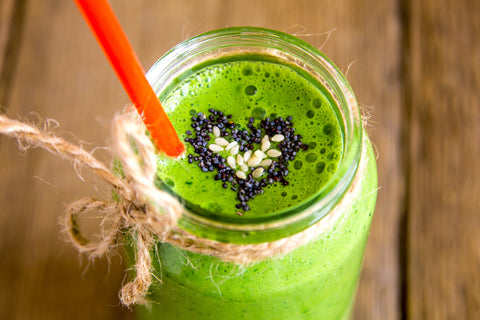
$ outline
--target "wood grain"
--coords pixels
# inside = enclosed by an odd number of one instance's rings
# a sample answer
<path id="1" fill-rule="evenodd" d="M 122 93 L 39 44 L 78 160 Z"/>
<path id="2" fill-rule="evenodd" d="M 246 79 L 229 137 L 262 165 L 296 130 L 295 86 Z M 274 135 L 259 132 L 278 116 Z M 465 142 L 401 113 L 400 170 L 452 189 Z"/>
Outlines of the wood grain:
<path id="1" fill-rule="evenodd" d="M 408 85 L 407 96 L 409 141 L 408 210 L 408 316 L 412 319 L 478 319 L 480 315 L 480 215 L 480 168 L 479 164 L 480 152 L 480 43 L 480 1 L 430 1 L 411 1 L 408 7 L 409 24 L 406 60 L 408 64 L 406 81 Z"/>
<path id="2" fill-rule="evenodd" d="M 10 90 L 9 85 L 17 64 L 17 56 L 22 36 L 24 15 L 26 4 L 26 0 L 3 0 L 0 4 L 0 115 L 6 111 L 6 103 Z"/>
<path id="3" fill-rule="evenodd" d="M 404 208 L 404 176 L 402 155 L 401 72 L 401 24 L 397 1 L 272 0 L 258 1 L 185 0 L 147 1 L 110 0 L 143 65 L 147 67 L 172 46 L 190 36 L 219 27 L 245 25 L 266 27 L 294 33 L 323 50 L 345 72 L 369 118 L 369 129 L 379 154 L 378 163 L 381 188 L 379 192 L 377 211 L 372 227 L 355 309 L 355 319 L 399 319 L 401 315 L 399 300 L 399 221 Z M 96 194 L 103 186 L 83 171 L 86 181 L 82 184 L 70 165 L 40 150 L 30 150 L 25 157 L 20 155 L 14 143 L 0 136 L 0 202 L 3 208 L 0 221 L 0 319 L 132 319 L 134 314 L 118 305 L 117 292 L 123 279 L 123 266 L 119 257 L 113 257 L 109 268 L 106 260 L 97 261 L 86 271 L 87 262 L 80 263 L 76 252 L 61 239 L 57 219 L 67 202 L 80 197 Z M 85 148 L 90 149 L 108 144 L 110 118 L 129 101 L 72 1 L 46 0 L 27 2 L 21 41 L 15 71 L 8 81 L 8 115 L 36 118 L 31 112 L 57 120 L 61 125 L 55 131 L 73 141 L 87 141 Z M 108 162 L 109 153 L 94 152 Z M 100 191 L 100 195 L 108 196 L 108 191 Z M 4 13 L 2 1 L 2 18 L 9 15 Z M 90 187 L 93 182 L 98 188 Z"/>
<path id="4" fill-rule="evenodd" d="M 87 270 L 88 262 L 81 263 L 77 253 L 61 238 L 58 217 L 63 212 L 65 203 L 78 197 L 92 195 L 96 192 L 89 184 L 96 182 L 84 173 L 87 183 L 80 182 L 70 163 L 64 162 L 40 150 L 32 150 L 22 157 L 14 143 L 1 136 L 0 145 L 0 201 L 2 208 L 0 227 L 0 251 L 2 255 L 0 262 L 0 319 L 117 319 L 128 318 L 131 314 L 118 306 L 117 293 L 123 278 L 121 260 L 113 256 L 110 270 L 106 260 L 99 261 Z M 29 1 L 26 8 L 22 41 L 17 58 L 17 67 L 9 82 L 8 115 L 15 117 L 19 115 L 33 119 L 48 117 L 58 120 L 60 127 L 55 131 L 78 143 L 80 138 L 93 143 L 84 145 L 87 150 L 99 145 L 104 145 L 109 129 L 108 121 L 116 108 L 125 102 L 121 89 L 97 46 L 83 47 L 82 43 L 95 42 L 72 1 Z M 90 88 L 98 88 L 104 91 L 97 95 Z"/>
<path id="5" fill-rule="evenodd" d="M 14 0 L 5 0 L 0 3 L 0 74 L 2 74 L 3 67 L 5 66 L 5 62 L 4 62 L 9 40 L 10 38 L 13 17 L 14 5 Z"/>
<path id="6" fill-rule="evenodd" d="M 377 206 L 367 247 L 364 265 L 358 292 L 354 319 L 401 319 L 399 283 L 400 275 L 398 256 L 399 240 L 399 226 L 404 202 L 404 176 L 402 160 L 401 101 L 400 96 L 401 92 L 400 73 L 401 50 L 400 45 L 401 28 L 399 12 L 395 1 L 362 1 L 345 4 L 346 11 L 339 16 L 351 17 L 351 25 L 346 33 L 341 35 L 342 45 L 338 49 L 348 48 L 358 56 L 350 56 L 353 62 L 348 73 L 348 78 L 364 111 L 368 131 L 375 146 L 378 158 L 379 185 Z"/>
<path id="7" fill-rule="evenodd" d="M 9 41 L 11 25 L 12 21 L 13 14 L 14 0 L 10 0 L 8 1 L 2 1 L 0 4 L 0 75 L 2 71 L 5 64 L 4 59 L 8 41 Z"/>

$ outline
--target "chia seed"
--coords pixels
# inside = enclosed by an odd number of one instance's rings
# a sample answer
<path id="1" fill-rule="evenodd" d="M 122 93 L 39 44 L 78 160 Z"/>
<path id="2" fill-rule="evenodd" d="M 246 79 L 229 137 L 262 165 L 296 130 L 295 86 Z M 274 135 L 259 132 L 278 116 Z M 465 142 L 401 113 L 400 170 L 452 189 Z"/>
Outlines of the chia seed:
<path id="1" fill-rule="evenodd" d="M 299 150 L 308 150 L 308 145 L 303 144 L 301 135 L 295 134 L 295 130 L 292 126 L 292 116 L 274 118 L 267 117 L 260 121 L 259 126 L 255 127 L 255 118 L 249 116 L 247 126 L 248 130 L 234 123 L 231 119 L 232 115 L 226 115 L 221 111 L 210 108 L 208 115 L 200 112 L 195 116 L 191 117 L 191 128 L 195 131 L 189 130 L 185 132 L 188 137 L 183 140 L 192 146 L 194 155 L 188 154 L 188 163 L 196 162 L 203 172 L 215 172 L 214 180 L 222 181 L 222 187 L 236 192 L 238 202 L 234 208 L 249 211 L 248 201 L 264 193 L 263 188 L 278 182 L 284 187 L 290 184 L 285 178 L 289 173 L 288 166 L 289 162 L 294 160 Z M 261 149 L 263 136 L 273 137 L 276 135 L 283 135 L 281 141 L 272 140 L 271 145 L 276 152 L 270 152 L 274 155 L 281 154 L 272 160 L 271 165 L 265 168 L 262 178 L 255 173 L 256 179 L 250 173 L 245 173 L 245 179 L 240 178 L 230 166 L 225 166 L 227 159 L 218 153 L 227 151 L 212 151 L 209 147 L 209 141 L 219 137 L 229 137 L 224 139 L 230 143 L 234 141 L 238 143 L 237 149 L 234 153 L 252 150 Z M 252 172 L 261 167 L 257 165 L 249 168 Z M 244 213 L 236 211 L 240 216 Z M 214 150 L 220 149 L 213 147 Z"/>

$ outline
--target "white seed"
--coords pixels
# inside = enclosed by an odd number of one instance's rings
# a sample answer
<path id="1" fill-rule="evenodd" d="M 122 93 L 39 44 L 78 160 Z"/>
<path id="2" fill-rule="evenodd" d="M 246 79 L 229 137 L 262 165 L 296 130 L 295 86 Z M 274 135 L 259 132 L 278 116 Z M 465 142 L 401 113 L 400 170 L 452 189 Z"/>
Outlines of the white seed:
<path id="1" fill-rule="evenodd" d="M 259 165 L 262 160 L 262 158 L 258 157 L 254 155 L 255 156 L 253 156 L 249 159 L 247 163 L 249 167 L 255 167 Z"/>
<path id="2" fill-rule="evenodd" d="M 278 142 L 279 142 L 283 141 L 285 137 L 281 134 L 278 134 L 274 135 L 271 139 L 271 141 Z"/>
<path id="3" fill-rule="evenodd" d="M 210 144 L 208 148 L 213 152 L 217 153 L 221 151 L 223 151 L 223 147 L 220 146 L 216 144 Z"/>
<path id="4" fill-rule="evenodd" d="M 241 179 L 246 179 L 246 175 L 245 172 L 241 171 L 236 171 L 236 176 Z"/>
<path id="5" fill-rule="evenodd" d="M 215 137 L 219 137 L 220 135 L 220 129 L 216 126 L 215 126 L 212 128 L 213 132 L 213 133 Z"/>
<path id="6" fill-rule="evenodd" d="M 237 145 L 238 145 L 237 141 L 233 141 L 231 142 L 226 146 L 225 150 L 228 151 Z"/>
<path id="7" fill-rule="evenodd" d="M 230 144 L 229 143 L 226 139 L 222 138 L 216 138 L 215 140 L 215 144 L 222 146 L 226 146 Z"/>
<path id="8" fill-rule="evenodd" d="M 248 161 L 250 158 L 252 154 L 252 152 L 253 151 L 249 150 L 245 152 L 243 158 L 244 158 L 244 162 L 248 162 Z"/>
<path id="9" fill-rule="evenodd" d="M 254 178 L 258 178 L 263 174 L 264 170 L 262 167 L 259 167 L 255 169 L 252 173 L 252 177 Z"/>
<path id="10" fill-rule="evenodd" d="M 266 158 L 267 156 L 264 152 L 260 150 L 256 150 L 254 153 L 254 156 L 258 157 L 262 159 Z"/>
<path id="11" fill-rule="evenodd" d="M 246 172 L 250 169 L 249 168 L 246 163 L 245 163 L 241 165 L 240 168 L 241 171 Z"/>
<path id="12" fill-rule="evenodd" d="M 243 165 L 244 163 L 244 159 L 241 154 L 237 154 L 237 158 L 236 161 L 239 166 Z"/>
<path id="13" fill-rule="evenodd" d="M 233 155 L 233 156 L 238 154 L 239 150 L 239 146 L 237 145 L 233 147 L 230 151 L 231 155 Z"/>
<path id="14" fill-rule="evenodd" d="M 263 138 L 262 140 L 261 147 L 261 151 L 265 152 L 269 149 L 271 145 L 270 141 L 266 140 L 265 142 Z"/>
<path id="15" fill-rule="evenodd" d="M 267 155 L 273 158 L 277 158 L 277 157 L 281 156 L 282 153 L 280 151 L 273 149 L 271 149 L 267 151 Z"/>
<path id="16" fill-rule="evenodd" d="M 273 161 L 270 159 L 265 159 L 261 161 L 259 165 L 262 167 L 267 168 L 271 165 Z"/>
<path id="17" fill-rule="evenodd" d="M 233 169 L 236 169 L 236 162 L 234 157 L 232 156 L 228 156 L 227 158 L 227 162 L 229 166 Z"/>
<path id="18" fill-rule="evenodd" d="M 270 136 L 266 135 L 262 138 L 261 142 L 263 143 L 269 141 L 269 137 Z"/>

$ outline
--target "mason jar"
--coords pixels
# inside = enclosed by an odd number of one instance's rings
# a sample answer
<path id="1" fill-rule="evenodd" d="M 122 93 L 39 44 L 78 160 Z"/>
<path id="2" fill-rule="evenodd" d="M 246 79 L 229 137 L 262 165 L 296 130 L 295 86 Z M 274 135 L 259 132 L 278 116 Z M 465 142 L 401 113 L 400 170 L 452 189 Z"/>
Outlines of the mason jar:
<path id="1" fill-rule="evenodd" d="M 363 128 L 360 111 L 353 92 L 344 75 L 326 56 L 310 44 L 283 32 L 251 27 L 236 27 L 212 31 L 182 42 L 159 59 L 147 73 L 147 77 L 161 101 L 180 137 L 187 145 L 187 154 L 176 160 L 158 155 L 158 186 L 174 195 L 184 205 L 184 213 L 178 222 L 179 228 L 192 235 L 191 242 L 181 246 L 158 242 L 152 251 L 154 281 L 148 292 L 146 305 L 136 307 L 139 319 L 283 319 L 346 319 L 350 317 L 364 252 L 376 200 L 377 170 L 371 144 Z M 213 111 L 229 116 L 230 128 L 246 131 L 249 123 L 254 123 L 264 133 L 260 123 L 276 125 L 275 119 L 281 119 L 283 127 L 288 122 L 307 147 L 301 148 L 285 162 L 282 183 L 268 179 L 269 166 L 261 170 L 264 176 L 257 179 L 262 190 L 254 195 L 245 207 L 239 197 L 241 166 L 236 162 L 232 181 L 219 178 L 217 170 L 203 170 L 191 142 L 199 119 L 217 118 Z M 215 130 L 207 131 L 205 150 L 220 136 L 233 143 L 231 130 L 224 121 L 225 128 L 219 136 Z M 246 143 L 233 157 L 246 156 L 246 149 L 265 149 L 265 145 Z M 270 134 L 268 145 L 280 145 L 279 139 L 287 139 L 286 134 L 274 140 Z M 230 154 L 223 145 L 218 157 L 228 158 Z M 245 176 L 251 177 L 255 168 L 244 169 Z M 195 246 L 195 239 L 201 239 L 201 246 Z M 334 124 L 325 123 L 327 115 Z M 235 202 L 227 210 L 228 201 Z M 199 247 L 205 250 L 189 249 Z"/>

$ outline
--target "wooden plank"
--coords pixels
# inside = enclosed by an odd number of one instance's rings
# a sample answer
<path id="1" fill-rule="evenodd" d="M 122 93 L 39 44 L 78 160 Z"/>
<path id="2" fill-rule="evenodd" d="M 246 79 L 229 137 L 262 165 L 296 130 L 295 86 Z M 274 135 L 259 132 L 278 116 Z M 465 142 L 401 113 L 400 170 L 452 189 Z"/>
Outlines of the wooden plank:
<path id="1" fill-rule="evenodd" d="M 41 150 L 33 150 L 21 157 L 13 141 L 0 137 L 0 200 L 2 207 L 0 218 L 0 288 L 0 319 L 131 319 L 133 314 L 119 307 L 117 293 L 123 278 L 123 266 L 119 257 L 112 257 L 111 269 L 104 258 L 89 267 L 88 261 L 81 262 L 76 251 L 61 238 L 58 218 L 63 211 L 66 203 L 79 197 L 94 195 L 96 190 L 90 186 L 94 181 L 102 189 L 96 180 L 84 172 L 86 183 L 81 183 L 71 165 L 52 156 Z M 109 132 L 109 120 L 116 109 L 120 109 L 126 101 L 121 89 L 101 52 L 72 1 L 29 1 L 25 15 L 25 25 L 15 73 L 11 77 L 7 114 L 13 117 L 20 115 L 31 119 L 52 117 L 60 123 L 57 132 L 78 143 L 80 139 L 94 143 L 84 145 L 87 150 L 104 144 Z M 109 191 L 105 190 L 102 195 L 109 196 Z M 93 93 L 92 88 L 99 88 Z"/>
<path id="2" fill-rule="evenodd" d="M 8 96 L 10 80 L 11 76 L 13 75 L 16 64 L 16 58 L 21 40 L 24 13 L 25 9 L 25 1 L 23 0 L 16 1 L 10 0 L 5 0 L 0 3 L 0 114 L 6 112 L 6 107 L 5 107 Z"/>
<path id="3" fill-rule="evenodd" d="M 401 272 L 399 258 L 401 217 L 404 205 L 404 168 L 402 155 L 401 68 L 401 50 L 400 45 L 401 27 L 397 1 L 350 1 L 346 6 L 346 12 L 340 13 L 339 17 L 352 17 L 348 29 L 338 36 L 341 42 L 338 55 L 346 55 L 351 60 L 346 63 L 353 62 L 348 73 L 348 79 L 356 92 L 357 98 L 364 111 L 366 117 L 367 129 L 371 137 L 378 156 L 379 187 L 377 205 L 367 246 L 363 272 L 360 281 L 355 309 L 354 319 L 401 319 L 400 300 L 401 296 L 400 289 Z M 348 65 L 344 62 L 344 70 L 348 70 Z M 336 33 L 331 41 L 335 41 Z"/>
<path id="4" fill-rule="evenodd" d="M 410 154 L 409 158 L 408 247 L 408 315 L 410 319 L 478 319 L 480 315 L 480 235 L 478 231 L 480 224 L 480 161 L 480 100 L 479 96 L 480 88 L 480 2 L 476 1 L 410 1 L 407 7 L 409 40 L 406 44 L 406 56 L 408 89 L 406 105 L 408 109 Z"/>
<path id="5" fill-rule="evenodd" d="M 0 75 L 4 67 L 4 59 L 7 46 L 8 40 L 10 36 L 10 32 L 12 20 L 14 4 L 14 0 L 5 0 L 0 3 Z"/>
<path id="6" fill-rule="evenodd" d="M 111 0 L 112 5 L 143 64 L 148 66 L 173 45 L 190 36 L 215 28 L 240 25 L 254 25 L 296 33 L 315 46 L 320 47 L 346 72 L 361 104 L 375 107 L 366 109 L 372 114 L 372 136 L 379 153 L 380 190 L 376 216 L 373 223 L 355 311 L 355 319 L 399 319 L 398 292 L 398 224 L 403 196 L 402 166 L 400 160 L 400 62 L 399 25 L 396 0 L 379 3 L 375 1 L 324 1 L 250 0 L 246 1 L 194 0 L 141 1 Z M 5 204 L 0 219 L 0 287 L 0 317 L 8 319 L 129 319 L 133 313 L 118 306 L 117 292 L 121 282 L 123 266 L 117 258 L 113 259 L 107 276 L 107 263 L 102 259 L 82 276 L 85 265 L 78 264 L 77 253 L 59 238 L 60 228 L 56 222 L 65 202 L 96 193 L 90 184 L 98 181 L 85 174 L 88 183 L 80 184 L 69 163 L 64 163 L 40 150 L 30 151 L 26 157 L 20 157 L 13 143 L 0 137 L 0 203 Z M 126 96 L 72 2 L 57 0 L 29 1 L 17 71 L 13 74 L 8 103 L 10 115 L 28 116 L 31 111 L 57 120 L 61 125 L 56 132 L 92 143 L 84 145 L 88 149 L 107 143 L 109 133 L 109 120 L 127 101 Z M 329 39 L 327 34 L 334 29 Z"/>

